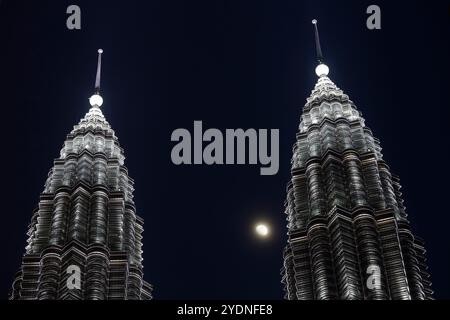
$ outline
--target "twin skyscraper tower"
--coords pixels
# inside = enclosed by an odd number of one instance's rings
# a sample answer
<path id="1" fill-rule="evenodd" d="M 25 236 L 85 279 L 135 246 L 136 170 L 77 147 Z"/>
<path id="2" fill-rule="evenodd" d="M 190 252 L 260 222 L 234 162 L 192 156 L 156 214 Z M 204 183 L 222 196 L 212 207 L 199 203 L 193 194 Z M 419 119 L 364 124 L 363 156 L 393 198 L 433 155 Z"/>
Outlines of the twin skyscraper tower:
<path id="1" fill-rule="evenodd" d="M 401 196 L 399 179 L 391 174 L 389 168 L 382 157 L 380 143 L 372 134 L 353 102 L 328 77 L 329 69 L 324 62 L 317 29 L 317 21 L 313 20 L 319 64 L 316 70 L 318 81 L 303 110 L 292 159 L 292 178 L 287 187 L 286 211 L 288 226 L 288 242 L 285 248 L 282 275 L 286 299 L 297 300 L 362 299 L 433 299 L 423 242 L 412 234 Z M 90 99 L 91 109 L 68 135 L 60 154 L 49 174 L 37 208 L 32 217 L 28 232 L 28 243 L 21 267 L 14 280 L 10 299 L 17 300 L 146 300 L 152 298 L 152 286 L 144 281 L 142 251 L 143 220 L 137 214 L 133 199 L 133 181 L 124 165 L 125 155 L 114 132 L 101 111 L 103 100 L 100 94 L 101 49 L 99 55 L 95 93 Z"/>

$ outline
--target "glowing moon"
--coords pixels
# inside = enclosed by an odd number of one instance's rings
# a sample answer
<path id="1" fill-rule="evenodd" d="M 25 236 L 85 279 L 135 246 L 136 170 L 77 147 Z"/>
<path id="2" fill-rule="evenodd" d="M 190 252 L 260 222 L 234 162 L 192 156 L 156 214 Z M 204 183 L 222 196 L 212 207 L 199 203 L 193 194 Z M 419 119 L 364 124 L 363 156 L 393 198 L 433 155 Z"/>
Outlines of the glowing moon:
<path id="1" fill-rule="evenodd" d="M 260 236 L 262 237 L 266 237 L 268 236 L 270 231 L 268 226 L 264 224 L 258 224 L 255 229 L 256 233 Z"/>

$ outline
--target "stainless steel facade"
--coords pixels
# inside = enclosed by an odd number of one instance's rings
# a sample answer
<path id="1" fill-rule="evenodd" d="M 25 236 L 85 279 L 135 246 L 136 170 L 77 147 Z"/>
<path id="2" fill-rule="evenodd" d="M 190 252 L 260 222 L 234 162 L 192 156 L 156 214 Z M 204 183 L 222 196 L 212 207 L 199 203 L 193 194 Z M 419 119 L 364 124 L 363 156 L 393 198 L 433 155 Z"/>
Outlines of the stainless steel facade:
<path id="1" fill-rule="evenodd" d="M 326 71 L 318 71 L 319 79 L 303 110 L 292 159 L 292 178 L 287 187 L 287 199 L 285 204 L 288 226 L 288 242 L 284 251 L 284 265 L 281 272 L 285 291 L 285 298 L 293 300 L 350 299 L 432 299 L 432 293 L 422 240 L 412 234 L 403 203 L 398 176 L 393 176 L 381 153 L 380 143 L 365 124 L 363 117 L 349 97 L 328 78 L 328 67 Z"/>
<path id="2" fill-rule="evenodd" d="M 152 286 L 143 280 L 142 247 L 143 220 L 137 215 L 133 199 L 133 183 L 124 164 L 124 150 L 120 147 L 117 137 L 102 113 L 98 105 L 94 105 L 80 122 L 67 137 L 59 157 L 50 171 L 38 206 L 33 215 L 28 232 L 28 243 L 21 268 L 15 278 L 10 299 L 38 300 L 69 299 L 98 300 L 124 299 L 141 300 L 152 298 Z M 71 275 L 68 269 L 75 266 L 81 271 L 79 289 L 71 289 L 67 282 Z"/>

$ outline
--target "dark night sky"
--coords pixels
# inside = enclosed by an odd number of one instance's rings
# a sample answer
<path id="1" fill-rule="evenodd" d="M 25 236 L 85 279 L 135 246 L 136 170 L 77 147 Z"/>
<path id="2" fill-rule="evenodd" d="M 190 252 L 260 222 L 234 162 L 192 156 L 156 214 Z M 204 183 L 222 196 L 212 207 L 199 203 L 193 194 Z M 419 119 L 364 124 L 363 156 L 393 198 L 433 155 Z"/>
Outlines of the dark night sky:
<path id="1" fill-rule="evenodd" d="M 362 112 L 368 125 L 382 142 L 384 156 L 392 171 L 401 177 L 407 210 L 415 232 L 426 240 L 436 298 L 450 298 L 449 137 L 449 33 L 450 7 L 447 1 L 217 1 L 31 1 L 13 0 L 0 3 L 0 105 L 2 112 L 1 139 L 1 231 L 0 297 L 6 297 L 24 251 L 26 229 L 53 160 L 57 157 L 66 135 L 90 107 L 87 100 L 93 91 L 97 47 L 105 49 L 103 80 L 104 113 L 116 132 L 125 151 L 130 174 L 136 181 L 135 199 L 139 213 L 145 220 L 144 245 L 145 279 L 156 286 L 155 297 L 160 299 L 233 298 L 280 299 L 282 295 L 279 272 L 286 232 L 283 205 L 289 175 L 291 151 L 302 107 L 316 80 L 312 19 L 319 19 L 323 49 L 331 70 L 330 77 L 348 94 Z M 172 131 L 178 128 L 192 129 L 194 120 L 202 120 L 206 128 L 280 128 L 280 170 L 278 176 L 259 176 L 259 166 L 174 166 L 170 159 Z M 374 3 L 382 8 L 382 31 L 370 31 L 365 27 L 367 6 Z M 66 27 L 66 7 L 77 3 L 82 9 L 82 31 L 69 31 Z M 253 222 L 264 218 L 273 224 L 274 232 L 269 242 L 255 239 L 252 232 Z"/>

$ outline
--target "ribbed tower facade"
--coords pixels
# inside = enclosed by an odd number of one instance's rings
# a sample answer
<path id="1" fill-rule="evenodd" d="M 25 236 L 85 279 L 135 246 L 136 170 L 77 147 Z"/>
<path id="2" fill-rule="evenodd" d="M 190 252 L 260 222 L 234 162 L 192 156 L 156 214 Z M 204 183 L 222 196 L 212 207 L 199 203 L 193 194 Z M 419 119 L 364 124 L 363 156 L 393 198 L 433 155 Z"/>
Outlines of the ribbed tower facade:
<path id="1" fill-rule="evenodd" d="M 91 99 L 91 109 L 67 137 L 59 157 L 50 171 L 38 206 L 33 215 L 28 232 L 28 243 L 21 267 L 15 278 L 10 299 L 31 300 L 54 300 L 59 299 L 94 300 L 140 300 L 151 299 L 152 287 L 143 280 L 142 236 L 143 230 L 143 220 L 137 215 L 133 197 L 133 183 L 124 164 L 125 156 L 117 137 L 102 113 L 100 107 L 103 102 L 98 92 Z"/>
<path id="2" fill-rule="evenodd" d="M 417 299 L 432 299 L 430 277 L 428 273 L 423 242 L 411 232 L 400 190 L 399 178 L 391 174 L 389 167 L 383 159 L 379 140 L 374 137 L 354 103 L 328 77 L 329 68 L 319 59 L 320 64 L 316 71 L 319 79 L 303 110 L 292 158 L 292 177 L 287 188 L 287 199 L 285 204 L 288 226 L 288 242 L 284 251 L 284 265 L 281 273 L 285 291 L 285 298 L 292 300 L 316 300 L 349 299 L 379 300 L 384 299 L 402 300 Z"/>

